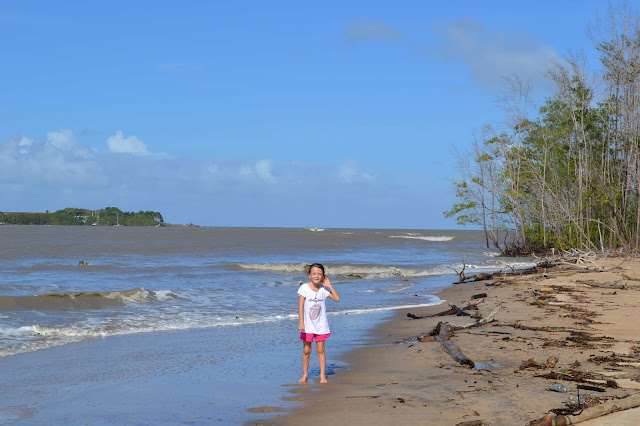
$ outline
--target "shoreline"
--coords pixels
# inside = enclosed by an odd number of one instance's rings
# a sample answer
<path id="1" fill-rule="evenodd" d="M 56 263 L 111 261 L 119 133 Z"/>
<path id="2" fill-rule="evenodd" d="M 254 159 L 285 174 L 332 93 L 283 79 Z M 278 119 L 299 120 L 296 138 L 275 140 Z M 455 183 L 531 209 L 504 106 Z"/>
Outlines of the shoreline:
<path id="1" fill-rule="evenodd" d="M 464 308 L 478 292 L 488 294 L 478 306 L 479 315 L 484 317 L 496 307 L 500 309 L 493 322 L 477 327 L 456 331 L 450 339 L 467 356 L 480 365 L 481 369 L 461 365 L 441 349 L 438 342 L 406 341 L 411 338 L 431 331 L 440 320 L 460 325 L 472 322 L 468 317 L 444 316 L 421 319 L 409 319 L 407 313 L 419 316 L 433 315 L 448 309 L 446 304 L 400 310 L 372 331 L 369 345 L 356 348 L 342 357 L 351 368 L 332 376 L 327 386 L 314 383 L 292 387 L 286 401 L 298 401 L 301 405 L 283 414 L 250 424 L 320 424 L 329 421 L 336 424 L 386 424 L 415 423 L 452 425 L 467 422 L 478 424 L 525 424 L 543 418 L 551 409 L 568 408 L 567 402 L 575 402 L 578 384 L 600 387 L 604 392 L 581 390 L 582 405 L 598 405 L 616 399 L 640 394 L 640 341 L 634 326 L 640 318 L 640 260 L 613 258 L 580 267 L 562 266 L 538 270 L 535 274 L 504 277 L 447 287 L 434 295 L 449 303 Z M 614 414 L 581 423 L 591 426 L 606 424 Z M 562 384 L 569 388 L 567 393 L 549 391 L 549 385 Z M 620 416 L 640 416 L 640 407 L 616 414 Z"/>

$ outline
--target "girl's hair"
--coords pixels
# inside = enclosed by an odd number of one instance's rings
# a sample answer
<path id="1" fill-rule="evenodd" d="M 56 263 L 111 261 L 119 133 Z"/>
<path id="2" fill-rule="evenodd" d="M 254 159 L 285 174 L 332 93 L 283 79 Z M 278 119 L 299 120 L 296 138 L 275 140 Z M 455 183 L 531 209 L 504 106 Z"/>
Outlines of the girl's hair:
<path id="1" fill-rule="evenodd" d="M 309 274 L 314 267 L 317 268 L 321 269 L 323 273 L 324 276 L 325 274 L 325 269 L 323 265 L 319 263 L 312 263 L 308 268 L 308 272 Z"/>

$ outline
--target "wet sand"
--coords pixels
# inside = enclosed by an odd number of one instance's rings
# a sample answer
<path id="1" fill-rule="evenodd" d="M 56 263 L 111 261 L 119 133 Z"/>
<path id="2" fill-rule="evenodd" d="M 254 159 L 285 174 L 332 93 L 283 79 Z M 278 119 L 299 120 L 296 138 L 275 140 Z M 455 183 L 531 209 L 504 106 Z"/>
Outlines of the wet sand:
<path id="1" fill-rule="evenodd" d="M 472 322 L 469 317 L 447 316 L 413 319 L 407 317 L 407 312 L 419 316 L 433 315 L 448 308 L 447 304 L 401 311 L 376 329 L 370 346 L 359 348 L 346 357 L 350 369 L 330 377 L 327 386 L 311 381 L 308 385 L 291 386 L 287 401 L 299 401 L 298 407 L 287 413 L 252 423 L 257 424 L 411 424 L 452 425 L 474 421 L 478 424 L 495 425 L 527 424 L 544 416 L 552 409 L 566 408 L 577 395 L 577 379 L 584 380 L 582 384 L 605 388 L 604 392 L 581 390 L 581 401 L 593 406 L 640 393 L 640 335 L 638 328 L 640 315 L 640 260 L 611 258 L 583 264 L 583 268 L 562 266 L 519 277 L 507 277 L 453 286 L 437 295 L 451 304 L 464 308 L 479 292 L 488 294 L 478 306 L 477 316 L 483 317 L 499 306 L 495 321 L 481 326 L 455 331 L 450 339 L 466 356 L 485 369 L 479 369 L 459 364 L 442 350 L 439 342 L 419 342 L 410 338 L 432 331 L 439 321 L 462 325 Z M 585 425 L 623 424 L 630 419 L 640 418 L 639 408 L 581 423 Z M 564 393 L 550 391 L 549 386 L 558 383 L 569 389 Z M 527 360 L 531 366 L 523 368 Z"/>

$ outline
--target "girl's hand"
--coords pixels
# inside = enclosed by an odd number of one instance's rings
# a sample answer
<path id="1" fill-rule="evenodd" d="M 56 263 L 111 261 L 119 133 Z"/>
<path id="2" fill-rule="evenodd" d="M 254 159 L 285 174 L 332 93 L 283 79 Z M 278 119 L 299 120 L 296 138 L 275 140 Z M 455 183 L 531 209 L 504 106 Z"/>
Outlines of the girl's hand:
<path id="1" fill-rule="evenodd" d="M 304 322 L 300 321 L 302 322 L 299 322 L 299 330 L 303 332 L 304 332 L 305 328 Z"/>
<path id="2" fill-rule="evenodd" d="M 324 280 L 323 281 L 323 285 L 326 287 L 330 294 L 329 297 L 330 298 L 335 301 L 338 302 L 340 301 L 340 297 L 337 292 L 332 286 L 329 279 L 325 276 Z"/>
<path id="3" fill-rule="evenodd" d="M 325 276 L 323 280 L 323 285 L 329 288 L 330 289 L 332 288 L 329 278 Z"/>

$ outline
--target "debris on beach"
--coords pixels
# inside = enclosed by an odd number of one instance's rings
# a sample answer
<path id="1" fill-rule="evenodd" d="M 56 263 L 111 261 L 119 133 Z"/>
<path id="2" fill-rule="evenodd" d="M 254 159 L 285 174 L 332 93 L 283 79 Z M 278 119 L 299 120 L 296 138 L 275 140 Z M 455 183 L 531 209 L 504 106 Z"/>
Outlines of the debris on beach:
<path id="1" fill-rule="evenodd" d="M 485 317 L 468 324 L 459 326 L 446 322 L 438 322 L 431 332 L 416 336 L 415 339 L 421 342 L 429 342 L 436 341 L 440 342 L 442 350 L 448 354 L 459 364 L 475 368 L 475 363 L 463 353 L 457 345 L 450 341 L 454 331 L 458 330 L 471 328 L 486 324 L 493 321 L 495 316 L 501 307 L 497 307 L 489 314 Z"/>
<path id="2" fill-rule="evenodd" d="M 640 395 L 634 395 L 626 398 L 617 398 L 613 401 L 609 401 L 603 404 L 591 406 L 574 413 L 565 409 L 553 410 L 541 418 L 530 422 L 528 426 L 551 426 L 555 425 L 560 426 L 578 423 L 597 418 L 615 412 L 635 408 L 640 406 Z M 556 411 L 558 411 L 562 414 L 557 414 Z M 600 402 L 599 399 L 596 403 Z"/>
<path id="3" fill-rule="evenodd" d="M 534 368 L 538 369 L 551 368 L 555 367 L 559 359 L 556 355 L 548 358 L 544 363 L 538 363 L 533 357 L 527 360 L 522 362 L 518 370 L 523 370 L 529 368 Z"/>
<path id="4" fill-rule="evenodd" d="M 609 388 L 616 389 L 619 387 L 616 381 L 608 378 L 597 376 L 596 374 L 577 370 L 564 370 L 560 371 L 551 371 L 550 373 L 542 375 L 535 375 L 538 377 L 554 380 L 562 380 L 588 384 L 602 386 Z"/>
<path id="5" fill-rule="evenodd" d="M 484 301 L 485 296 L 486 298 L 486 293 L 484 293 L 484 297 L 479 297 L 476 298 L 472 297 L 472 299 L 476 299 L 472 302 L 468 302 L 466 306 L 462 308 L 458 308 L 455 304 L 450 304 L 450 308 L 444 311 L 431 315 L 424 316 L 420 316 L 409 313 L 407 313 L 407 317 L 414 319 L 422 319 L 443 316 L 451 315 L 462 316 L 472 316 L 465 311 L 472 310 L 478 310 L 478 304 Z"/>

